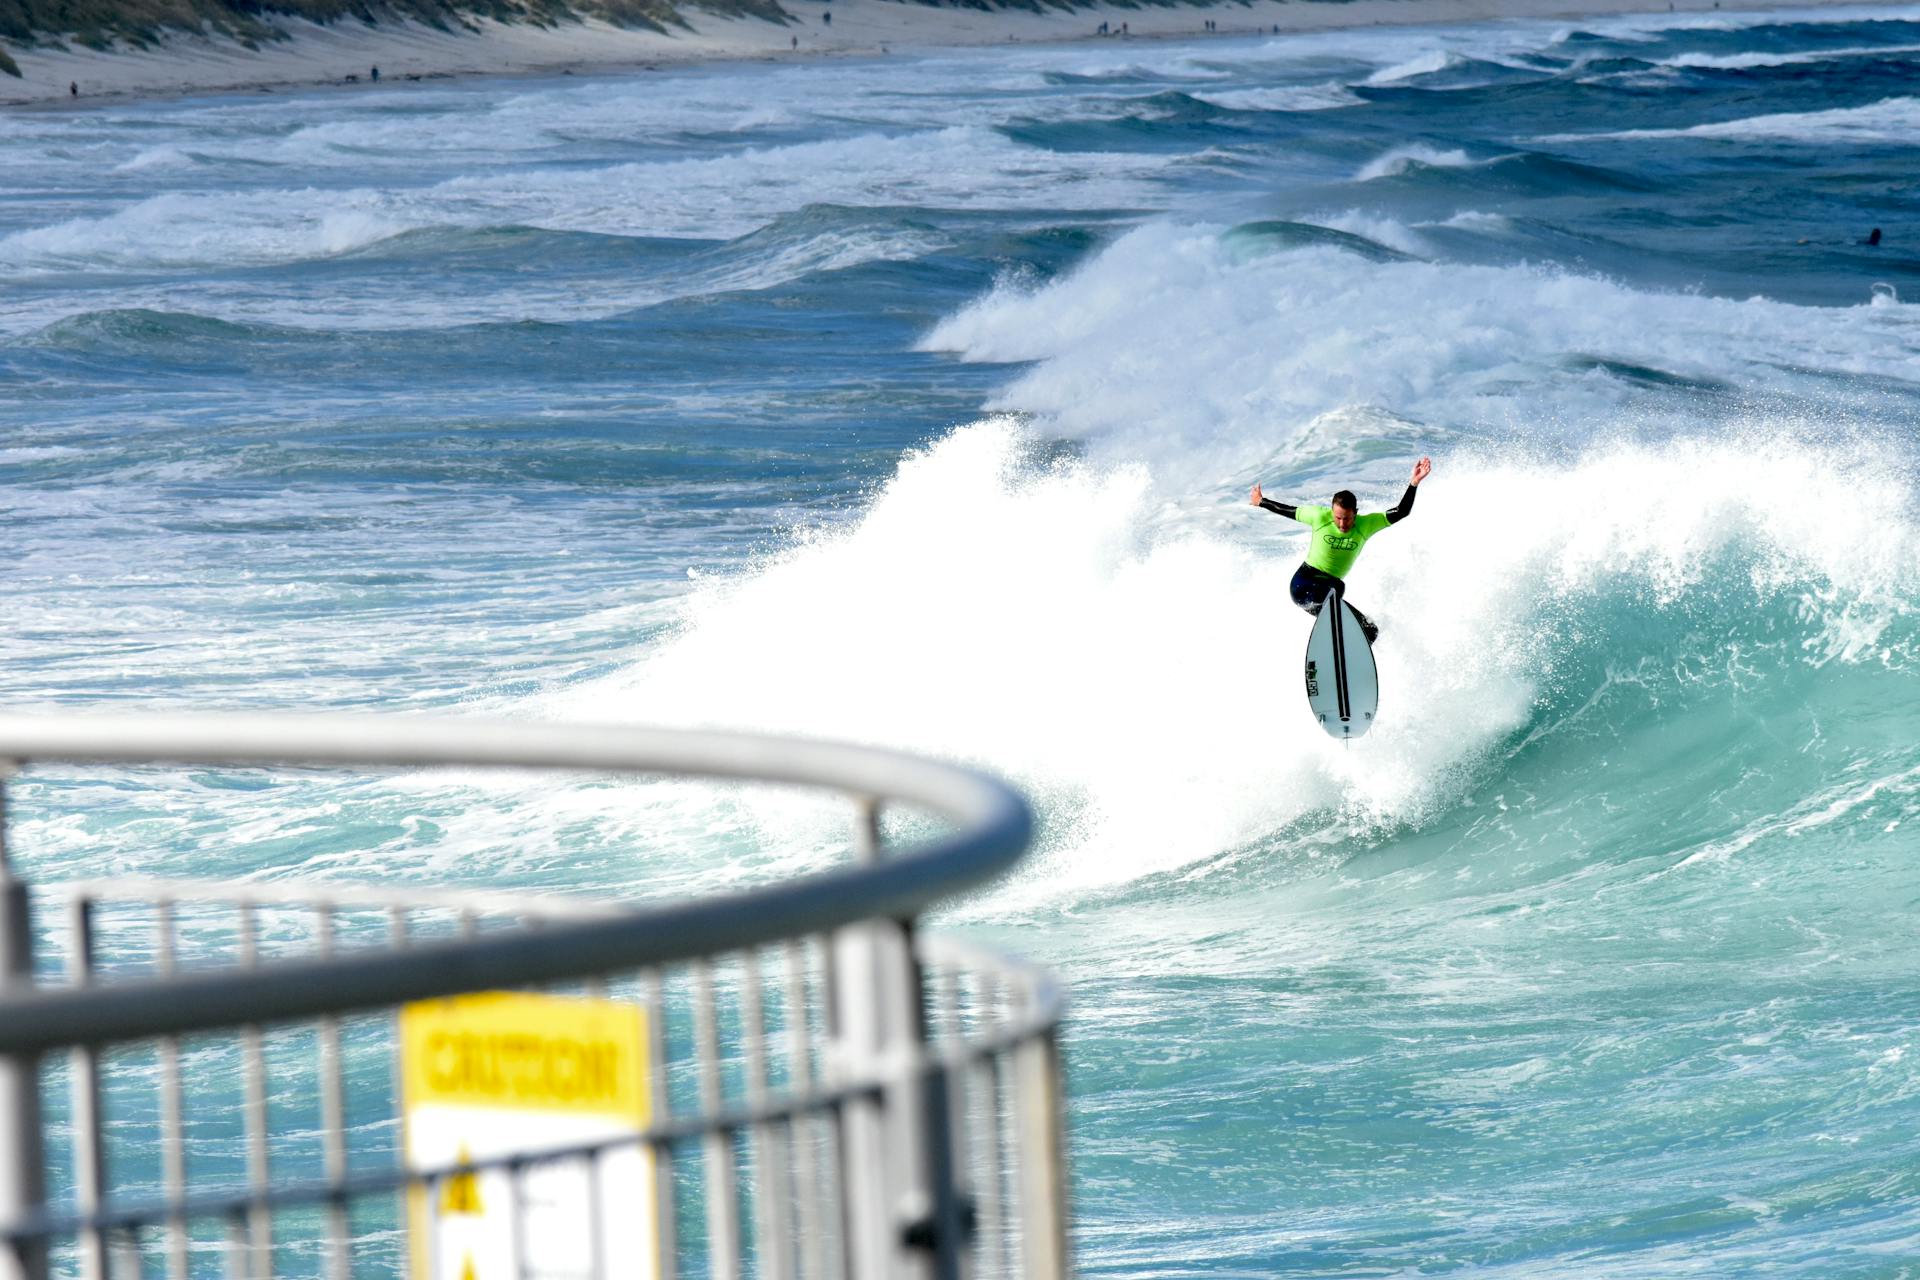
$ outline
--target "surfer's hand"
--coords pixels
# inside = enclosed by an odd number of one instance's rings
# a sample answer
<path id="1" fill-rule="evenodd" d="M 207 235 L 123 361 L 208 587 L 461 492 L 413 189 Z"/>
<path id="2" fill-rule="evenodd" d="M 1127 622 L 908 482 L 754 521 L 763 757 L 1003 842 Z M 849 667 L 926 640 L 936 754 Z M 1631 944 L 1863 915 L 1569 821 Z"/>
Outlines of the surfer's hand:
<path id="1" fill-rule="evenodd" d="M 1251 491 L 1250 504 L 1257 506 L 1261 504 L 1263 497 L 1262 488 L 1259 483 L 1255 483 Z"/>
<path id="2" fill-rule="evenodd" d="M 1409 484 L 1417 487 L 1430 473 L 1432 468 L 1430 458 L 1422 457 L 1414 466 Z"/>

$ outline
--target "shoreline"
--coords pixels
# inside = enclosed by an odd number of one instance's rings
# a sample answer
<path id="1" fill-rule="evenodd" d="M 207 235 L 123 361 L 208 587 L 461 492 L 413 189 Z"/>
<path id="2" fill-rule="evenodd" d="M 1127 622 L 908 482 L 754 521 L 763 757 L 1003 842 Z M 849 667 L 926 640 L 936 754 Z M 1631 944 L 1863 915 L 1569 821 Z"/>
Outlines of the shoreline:
<path id="1" fill-rule="evenodd" d="M 278 22 L 289 38 L 249 50 L 231 38 L 180 34 L 152 50 L 13 50 L 23 78 L 0 76 L 0 107 L 84 107 L 135 100 L 350 87 L 390 89 L 428 80 L 627 72 L 719 62 L 760 61 L 800 64 L 828 57 L 873 57 L 1003 45 L 1124 44 L 1134 40 L 1211 39 L 1373 27 L 1411 27 L 1659 13 L 1748 13 L 1826 8 L 1868 11 L 1905 7 L 1897 1 L 1818 0 L 1721 6 L 1713 0 L 1296 0 L 1270 0 L 1146 9 L 1099 6 L 1041 13 L 937 7 L 898 0 L 796 0 L 794 24 L 689 12 L 690 30 L 668 33 L 620 28 L 595 19 L 548 28 L 475 18 L 478 33 L 438 31 L 409 21 L 372 26 L 350 19 L 326 27 L 299 19 Z M 1097 34 L 1103 22 L 1116 34 L 1125 23 L 1127 36 Z"/>

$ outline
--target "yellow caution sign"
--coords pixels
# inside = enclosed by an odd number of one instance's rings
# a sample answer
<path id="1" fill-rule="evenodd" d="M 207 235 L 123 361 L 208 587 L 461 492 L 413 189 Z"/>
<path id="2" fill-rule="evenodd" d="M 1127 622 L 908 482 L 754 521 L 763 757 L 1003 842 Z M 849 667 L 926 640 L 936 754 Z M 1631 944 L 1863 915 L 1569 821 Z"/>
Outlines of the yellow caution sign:
<path id="1" fill-rule="evenodd" d="M 596 1253 L 608 1270 L 641 1277 L 658 1275 L 659 1253 L 652 1155 L 637 1144 L 622 1144 L 599 1155 L 597 1171 L 583 1158 L 523 1163 L 515 1186 L 506 1168 L 465 1168 L 468 1164 L 605 1142 L 640 1134 L 649 1122 L 652 1077 L 644 1009 L 617 1001 L 492 992 L 410 1004 L 399 1015 L 404 1151 L 409 1170 L 453 1170 L 428 1194 L 416 1187 L 409 1208 L 413 1280 L 483 1280 L 580 1276 L 592 1269 Z"/>
<path id="2" fill-rule="evenodd" d="M 413 1004 L 400 1011 L 405 1105 L 441 1104 L 521 1110 L 540 1109 L 629 1117 L 644 1126 L 649 1110 L 644 1080 L 644 1012 L 639 1006 L 622 1002 L 492 992 Z"/>

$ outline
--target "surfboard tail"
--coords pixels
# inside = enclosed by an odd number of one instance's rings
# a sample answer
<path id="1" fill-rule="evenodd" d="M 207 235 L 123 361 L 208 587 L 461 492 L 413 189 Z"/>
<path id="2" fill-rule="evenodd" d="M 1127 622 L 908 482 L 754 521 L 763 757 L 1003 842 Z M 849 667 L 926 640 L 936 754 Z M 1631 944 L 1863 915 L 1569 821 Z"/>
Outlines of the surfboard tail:
<path id="1" fill-rule="evenodd" d="M 1305 666 L 1308 706 L 1328 734 L 1344 740 L 1363 735 L 1370 727 L 1377 711 L 1378 679 L 1371 648 L 1358 615 L 1345 600 L 1343 591 L 1337 588 L 1329 595 L 1310 634 Z"/>

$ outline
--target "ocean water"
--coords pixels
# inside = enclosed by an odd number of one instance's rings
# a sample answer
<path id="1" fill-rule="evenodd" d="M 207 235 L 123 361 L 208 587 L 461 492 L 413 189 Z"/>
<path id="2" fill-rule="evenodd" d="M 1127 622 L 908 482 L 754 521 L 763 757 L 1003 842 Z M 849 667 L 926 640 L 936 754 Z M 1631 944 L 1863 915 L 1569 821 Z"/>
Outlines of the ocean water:
<path id="1" fill-rule="evenodd" d="M 10 709 L 364 709 L 731 726 L 874 741 L 994 768 L 1033 796 L 1043 832 L 1018 878 L 944 912 L 941 924 L 1056 966 L 1067 978 L 1078 1260 L 1089 1276 L 1920 1276 L 1920 843 L 1920 518 L 1914 516 L 1920 377 L 1920 8 L 1839 8 L 1125 43 L 133 103 L 0 115 L 0 704 Z M 663 898 L 794 873 L 832 857 L 843 815 L 792 796 L 428 776 L 355 781 L 100 771 L 45 775 L 16 788 L 15 853 L 29 875 L 340 876 Z M 1343 486 L 1384 507 L 1422 453 L 1436 462 L 1413 517 L 1368 547 L 1350 590 L 1381 625 L 1382 716 L 1369 737 L 1342 747 L 1306 718 L 1296 668 L 1309 624 L 1286 600 L 1298 527 L 1246 505 L 1247 487 L 1308 501 Z"/>

